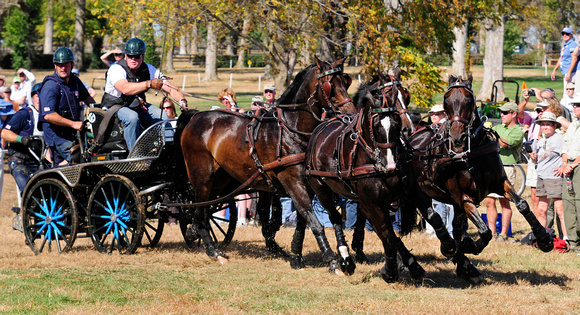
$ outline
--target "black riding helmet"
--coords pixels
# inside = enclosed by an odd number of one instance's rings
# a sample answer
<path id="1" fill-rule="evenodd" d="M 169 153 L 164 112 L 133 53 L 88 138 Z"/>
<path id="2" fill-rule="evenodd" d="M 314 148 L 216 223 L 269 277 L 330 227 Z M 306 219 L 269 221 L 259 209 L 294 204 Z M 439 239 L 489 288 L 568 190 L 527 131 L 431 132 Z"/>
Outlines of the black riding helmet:
<path id="1" fill-rule="evenodd" d="M 34 85 L 31 90 L 31 96 L 32 96 L 40 92 L 40 88 L 42 84 L 43 83 L 38 83 Z"/>
<path id="2" fill-rule="evenodd" d="M 125 46 L 124 53 L 127 55 L 141 55 L 145 54 L 146 50 L 146 45 L 144 41 L 140 39 L 135 37 L 128 40 Z"/>
<path id="3" fill-rule="evenodd" d="M 59 47 L 55 52 L 53 56 L 53 63 L 61 63 L 74 62 L 74 55 L 73 51 L 69 48 L 65 47 Z"/>

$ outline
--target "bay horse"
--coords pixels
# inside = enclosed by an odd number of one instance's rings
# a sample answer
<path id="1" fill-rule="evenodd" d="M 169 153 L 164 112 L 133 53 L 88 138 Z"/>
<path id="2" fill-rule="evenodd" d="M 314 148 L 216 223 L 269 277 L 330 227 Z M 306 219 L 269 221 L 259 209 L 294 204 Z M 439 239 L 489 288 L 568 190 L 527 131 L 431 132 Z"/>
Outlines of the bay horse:
<path id="1" fill-rule="evenodd" d="M 283 195 L 291 197 L 300 215 L 304 217 L 310 226 L 327 263 L 335 266 L 335 257 L 312 208 L 313 193 L 306 183 L 303 161 L 307 144 L 313 130 L 324 118 L 326 112 L 333 115 L 343 112 L 356 112 L 353 103 L 347 92 L 351 82 L 347 74 L 343 73 L 343 59 L 330 63 L 316 59 L 316 64 L 310 66 L 298 73 L 293 82 L 280 98 L 277 107 L 260 119 L 259 123 L 250 128 L 251 117 L 221 110 L 206 111 L 194 114 L 182 132 L 176 132 L 180 137 L 181 148 L 195 203 L 201 205 L 193 209 L 195 230 L 199 231 L 208 255 L 223 263 L 227 260 L 223 252 L 216 247 L 208 232 L 207 219 L 207 204 L 228 198 L 248 188 Z M 267 247 L 283 252 L 274 239 L 274 229 L 263 225 L 262 232 L 266 240 Z M 269 207 L 258 207 L 259 215 L 264 218 L 269 217 Z"/>
<path id="2" fill-rule="evenodd" d="M 552 238 L 536 219 L 525 200 L 518 196 L 506 176 L 499 154 L 498 142 L 492 131 L 485 128 L 477 110 L 475 99 L 471 86 L 472 76 L 465 80 L 460 77 L 450 76 L 448 89 L 444 95 L 443 104 L 448 120 L 437 130 L 430 128 L 421 129 L 408 139 L 410 144 L 414 149 L 413 164 L 414 174 L 423 191 L 433 198 L 445 203 L 452 204 L 457 209 L 463 209 L 465 212 L 455 211 L 453 222 L 453 235 L 459 246 L 452 261 L 457 265 L 456 271 L 457 275 L 472 283 L 481 283 L 481 274 L 470 262 L 465 253 L 478 254 L 485 248 L 491 239 L 492 234 L 477 210 L 477 205 L 490 193 L 496 193 L 515 203 L 518 210 L 530 225 L 534 233 L 538 238 L 538 247 L 546 253 L 553 248 Z M 478 229 L 479 238 L 475 240 L 464 236 L 465 228 L 464 224 L 466 215 Z"/>
<path id="3" fill-rule="evenodd" d="M 400 199 L 404 193 L 403 177 L 397 159 L 403 156 L 404 144 L 401 140 L 403 120 L 410 117 L 402 109 L 401 99 L 398 89 L 384 89 L 390 85 L 383 82 L 397 82 L 390 76 L 379 75 L 361 86 L 354 97 L 355 104 L 360 110 L 356 116 L 336 118 L 322 124 L 316 128 L 309 143 L 306 157 L 307 171 L 310 185 L 317 195 L 321 204 L 327 211 L 335 229 L 339 252 L 349 251 L 342 230 L 342 217 L 335 208 L 333 195 L 338 194 L 344 197 L 358 202 L 360 211 L 369 220 L 383 243 L 386 261 L 381 271 L 383 279 L 389 283 L 398 279 L 397 250 L 401 255 L 403 263 L 407 266 L 414 281 L 421 281 L 424 271 L 415 258 L 405 247 L 399 237 L 395 235 L 390 217 L 391 203 Z M 414 203 L 426 213 L 431 206 L 431 199 L 416 186 L 413 196 Z M 416 219 L 416 211 L 402 211 L 402 234 L 409 233 Z M 441 249 L 448 257 L 455 253 L 455 243 L 447 232 L 447 243 Z M 436 226 L 443 226 L 441 219 L 437 223 L 434 216 L 429 216 L 429 220 Z M 437 231 L 447 231 L 443 228 Z M 443 234 L 440 239 L 446 239 Z M 362 253 L 362 243 L 360 249 Z"/>

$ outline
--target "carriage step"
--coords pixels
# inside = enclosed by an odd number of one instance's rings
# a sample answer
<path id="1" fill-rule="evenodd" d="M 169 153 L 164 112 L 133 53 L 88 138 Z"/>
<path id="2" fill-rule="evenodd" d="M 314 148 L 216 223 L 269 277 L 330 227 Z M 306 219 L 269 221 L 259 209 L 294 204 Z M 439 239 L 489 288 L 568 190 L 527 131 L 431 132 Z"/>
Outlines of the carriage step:
<path id="1" fill-rule="evenodd" d="M 22 217 L 20 213 L 19 213 L 17 214 L 16 214 L 12 221 L 12 228 L 15 230 L 17 230 L 23 233 Z"/>

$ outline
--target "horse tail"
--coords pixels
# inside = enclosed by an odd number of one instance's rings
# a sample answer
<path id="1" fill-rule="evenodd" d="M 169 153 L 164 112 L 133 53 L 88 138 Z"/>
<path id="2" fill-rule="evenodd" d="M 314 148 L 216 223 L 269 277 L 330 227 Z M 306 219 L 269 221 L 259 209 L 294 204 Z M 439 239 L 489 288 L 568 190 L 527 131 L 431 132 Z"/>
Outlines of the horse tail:
<path id="1" fill-rule="evenodd" d="M 175 167 L 175 177 L 178 183 L 187 182 L 188 180 L 185 163 L 181 147 L 181 136 L 185 128 L 195 114 L 199 112 L 198 110 L 193 109 L 182 112 L 178 118 L 176 127 L 174 135 L 174 150 L 173 159 Z"/>
<path id="2" fill-rule="evenodd" d="M 417 209 L 410 203 L 402 198 L 401 200 L 400 207 L 401 221 L 400 232 L 401 236 L 409 234 L 417 225 L 418 220 L 418 216 Z"/>

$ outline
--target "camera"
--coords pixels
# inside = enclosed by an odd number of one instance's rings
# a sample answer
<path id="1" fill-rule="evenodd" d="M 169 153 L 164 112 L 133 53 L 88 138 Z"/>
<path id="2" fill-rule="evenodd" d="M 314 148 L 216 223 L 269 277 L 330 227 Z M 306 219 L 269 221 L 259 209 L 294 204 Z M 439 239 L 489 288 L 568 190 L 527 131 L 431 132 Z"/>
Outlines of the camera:
<path id="1" fill-rule="evenodd" d="M 536 96 L 536 94 L 534 90 L 532 89 L 528 89 L 528 95 L 531 96 Z"/>

